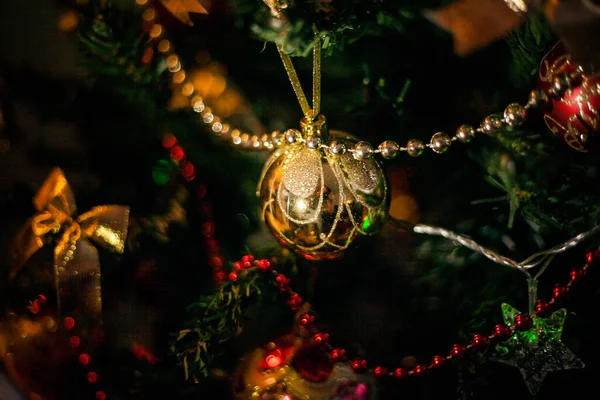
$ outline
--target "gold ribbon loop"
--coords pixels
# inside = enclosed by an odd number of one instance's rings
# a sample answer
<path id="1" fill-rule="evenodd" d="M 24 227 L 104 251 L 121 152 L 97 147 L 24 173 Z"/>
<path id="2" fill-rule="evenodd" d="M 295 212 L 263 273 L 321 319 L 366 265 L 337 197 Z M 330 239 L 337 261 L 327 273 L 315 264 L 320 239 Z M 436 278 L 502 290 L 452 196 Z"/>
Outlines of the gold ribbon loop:
<path id="1" fill-rule="evenodd" d="M 129 207 L 110 205 L 96 207 L 74 219 L 76 207 L 72 192 L 64 175 L 60 169 L 56 168 L 50 174 L 35 196 L 33 202 L 38 212 L 25 226 L 15 240 L 13 255 L 13 267 L 9 278 L 14 279 L 18 274 L 27 260 L 45 244 L 47 234 L 60 234 L 54 250 L 54 281 L 56 289 L 59 315 L 64 305 L 70 312 L 78 308 L 99 323 L 101 319 L 101 307 L 100 266 L 98 253 L 91 241 L 101 246 L 119 253 L 124 252 L 129 216 Z"/>

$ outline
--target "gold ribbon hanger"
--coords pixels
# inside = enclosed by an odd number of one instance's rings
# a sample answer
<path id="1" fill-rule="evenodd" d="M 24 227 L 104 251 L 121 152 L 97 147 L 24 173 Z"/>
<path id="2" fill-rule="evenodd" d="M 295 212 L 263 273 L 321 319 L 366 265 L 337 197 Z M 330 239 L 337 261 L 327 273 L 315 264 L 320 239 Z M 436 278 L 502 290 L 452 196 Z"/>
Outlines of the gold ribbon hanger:
<path id="1" fill-rule="evenodd" d="M 278 44 L 277 48 L 290 81 L 303 112 L 306 122 L 311 123 L 319 117 L 321 98 L 321 41 L 318 33 L 315 29 L 315 37 L 313 51 L 313 69 L 312 73 L 313 81 L 313 104 L 311 108 L 304 92 L 290 56 L 285 53 L 282 45 Z"/>
<path id="2" fill-rule="evenodd" d="M 35 196 L 33 202 L 37 212 L 28 222 L 17 236 L 12 249 L 13 268 L 10 272 L 10 279 L 14 279 L 22 269 L 26 261 L 48 241 L 47 234 L 56 234 L 57 243 L 54 249 L 54 283 L 56 291 L 58 314 L 62 313 L 64 303 L 68 303 L 69 312 L 77 306 L 96 322 L 101 323 L 102 300 L 101 295 L 101 272 L 98 251 L 91 242 L 119 253 L 123 253 L 129 218 L 129 208 L 124 206 L 108 205 L 94 207 L 89 211 L 74 218 L 76 207 L 73 194 L 63 173 L 59 168 L 55 168 L 49 175 Z"/>

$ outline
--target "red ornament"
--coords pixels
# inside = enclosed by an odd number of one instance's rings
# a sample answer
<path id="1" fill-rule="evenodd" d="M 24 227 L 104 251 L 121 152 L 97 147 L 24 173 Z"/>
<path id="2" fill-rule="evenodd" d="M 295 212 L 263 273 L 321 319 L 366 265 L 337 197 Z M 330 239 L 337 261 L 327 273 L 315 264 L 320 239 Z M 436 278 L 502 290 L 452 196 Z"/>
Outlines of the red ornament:
<path id="1" fill-rule="evenodd" d="M 325 333 L 316 333 L 313 338 L 315 343 L 319 344 L 323 344 L 328 342 L 329 338 L 329 334 Z"/>
<path id="2" fill-rule="evenodd" d="M 463 356 L 466 350 L 466 348 L 464 345 L 460 344 L 454 344 L 452 348 L 450 353 L 452 356 L 461 357 Z"/>
<path id="3" fill-rule="evenodd" d="M 66 317 L 63 322 L 64 328 L 68 331 L 72 330 L 74 328 L 75 324 L 75 320 L 71 317 Z"/>
<path id="4" fill-rule="evenodd" d="M 581 270 L 575 270 L 575 269 L 570 271 L 570 281 L 571 283 L 575 283 L 575 282 L 583 277 L 583 274 Z"/>
<path id="5" fill-rule="evenodd" d="M 378 367 L 374 368 L 373 373 L 375 377 L 379 377 L 387 375 L 388 371 L 386 368 L 380 366 L 376 366 Z"/>
<path id="6" fill-rule="evenodd" d="M 480 334 L 476 334 L 473 336 L 472 343 L 473 347 L 477 349 L 478 350 L 482 350 L 486 348 L 488 344 L 488 338 L 485 336 Z"/>
<path id="7" fill-rule="evenodd" d="M 499 324 L 494 327 L 493 334 L 495 338 L 501 341 L 504 341 L 509 339 L 512 335 L 512 331 L 510 327 L 508 325 L 504 324 Z"/>
<path id="8" fill-rule="evenodd" d="M 87 381 L 91 384 L 95 384 L 98 380 L 98 375 L 94 372 L 89 372 L 87 375 Z"/>
<path id="9" fill-rule="evenodd" d="M 403 378 L 407 376 L 408 376 L 408 371 L 404 368 L 396 368 L 394 372 L 394 377 L 397 378 Z"/>
<path id="10" fill-rule="evenodd" d="M 531 317 L 527 314 L 520 314 L 515 317 L 515 328 L 520 331 L 525 331 L 529 330 L 532 326 L 533 325 L 533 321 Z"/>
<path id="11" fill-rule="evenodd" d="M 269 261 L 265 259 L 263 259 L 257 262 L 257 268 L 261 271 L 265 272 L 271 269 L 271 265 Z"/>
<path id="12" fill-rule="evenodd" d="M 294 311 L 298 310 L 301 307 L 303 303 L 303 299 L 297 293 L 293 293 L 287 302 L 288 308 L 289 306 L 292 311 Z"/>
<path id="13" fill-rule="evenodd" d="M 412 371 L 412 373 L 416 376 L 422 376 L 428 373 L 428 367 L 425 365 L 416 365 Z"/>
<path id="14" fill-rule="evenodd" d="M 78 336 L 73 336 L 69 338 L 70 345 L 75 349 L 78 347 L 79 347 L 81 340 Z"/>
<path id="15" fill-rule="evenodd" d="M 565 286 L 557 283 L 553 289 L 552 298 L 556 300 L 560 298 L 566 294 L 566 290 Z"/>
<path id="16" fill-rule="evenodd" d="M 535 306 L 535 310 L 536 316 L 543 318 L 549 317 L 552 313 L 552 306 L 548 303 L 542 300 L 538 300 Z"/>
<path id="17" fill-rule="evenodd" d="M 281 291 L 286 291 L 289 287 L 290 283 L 290 279 L 286 277 L 286 276 L 282 274 L 277 274 L 279 275 L 275 279 L 280 290 Z"/>
<path id="18" fill-rule="evenodd" d="M 334 361 L 345 359 L 346 355 L 346 351 L 342 349 L 335 349 L 331 351 L 331 359 Z"/>
<path id="19" fill-rule="evenodd" d="M 442 366 L 445 363 L 446 359 L 446 358 L 442 356 L 441 356 L 438 355 L 434 356 L 431 363 L 430 368 L 438 368 Z"/>
<path id="20" fill-rule="evenodd" d="M 299 318 L 299 325 L 306 328 L 310 327 L 314 324 L 315 318 L 316 317 L 310 314 L 306 313 Z"/>
<path id="21" fill-rule="evenodd" d="M 352 361 L 351 364 L 352 369 L 356 372 L 364 372 L 367 368 L 367 361 L 365 360 L 357 360 L 359 359 Z"/>
<path id="22" fill-rule="evenodd" d="M 173 134 L 168 133 L 164 135 L 163 134 L 162 143 L 163 147 L 167 149 L 170 149 L 177 144 L 177 140 Z"/>
<path id="23" fill-rule="evenodd" d="M 81 353 L 78 358 L 79 362 L 82 366 L 86 366 L 88 365 L 90 361 L 90 357 L 88 354 L 84 353 Z"/>
<path id="24" fill-rule="evenodd" d="M 228 279 L 231 281 L 236 281 L 238 277 L 238 274 L 235 272 L 230 272 L 228 275 Z"/>
<path id="25" fill-rule="evenodd" d="M 106 395 L 104 391 L 97 391 L 96 394 L 96 400 L 104 400 L 106 399 Z"/>
<path id="26" fill-rule="evenodd" d="M 334 363 L 322 346 L 309 345 L 300 348 L 293 357 L 289 365 L 296 370 L 305 380 L 318 383 L 326 381 L 330 378 L 334 368 Z"/>
<path id="27" fill-rule="evenodd" d="M 557 136 L 561 138 L 571 147 L 579 152 L 597 151 L 600 147 L 600 141 L 597 135 L 600 131 L 600 92 L 599 88 L 600 82 L 600 74 L 583 78 L 582 82 L 574 86 L 561 97 L 552 96 L 544 115 L 544 120 L 549 129 Z M 547 93 L 551 89 L 553 79 L 558 76 L 574 73 L 577 69 L 577 65 L 570 61 L 570 56 L 560 41 L 552 49 L 541 61 L 538 73 L 538 87 Z"/>

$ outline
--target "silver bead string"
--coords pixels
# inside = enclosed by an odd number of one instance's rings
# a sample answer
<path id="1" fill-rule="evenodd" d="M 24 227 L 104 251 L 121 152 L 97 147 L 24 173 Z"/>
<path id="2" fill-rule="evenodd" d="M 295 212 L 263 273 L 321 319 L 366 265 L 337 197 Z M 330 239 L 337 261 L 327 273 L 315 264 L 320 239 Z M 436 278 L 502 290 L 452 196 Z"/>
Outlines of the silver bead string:
<path id="1" fill-rule="evenodd" d="M 298 130 L 291 129 L 284 133 L 284 141 L 290 144 L 298 142 L 305 143 L 310 149 L 323 149 L 337 155 L 350 151 L 357 160 L 369 158 L 375 154 L 379 154 L 386 159 L 393 159 L 401 152 L 406 152 L 409 156 L 416 157 L 422 155 L 427 148 L 438 154 L 444 154 L 454 142 L 458 141 L 467 144 L 479 133 L 491 135 L 497 132 L 504 126 L 513 129 L 525 121 L 529 110 L 542 107 L 549 102 L 551 96 L 560 97 L 583 77 L 580 67 L 574 73 L 555 77 L 551 87 L 547 92 L 537 89 L 530 92 L 528 102 L 524 106 L 518 103 L 511 103 L 504 109 L 503 118 L 492 115 L 485 117 L 478 128 L 467 125 L 462 125 L 458 127 L 453 138 L 443 132 L 438 132 L 431 137 L 430 142 L 426 144 L 418 139 L 410 139 L 404 147 L 392 140 L 386 140 L 374 148 L 369 142 L 361 141 L 349 148 L 344 142 L 335 140 L 328 143 L 322 143 L 320 138 L 316 137 L 304 138 Z"/>
<path id="2" fill-rule="evenodd" d="M 405 152 L 412 157 L 419 157 L 427 148 L 438 154 L 444 154 L 454 142 L 468 143 L 479 133 L 489 135 L 496 133 L 504 126 L 511 128 L 517 127 L 524 122 L 530 109 L 540 108 L 549 101 L 550 96 L 561 96 L 583 77 L 582 70 L 579 66 L 574 73 L 554 77 L 551 88 L 547 93 L 538 89 L 531 91 L 526 105 L 515 103 L 509 104 L 504 111 L 502 118 L 492 115 L 485 118 L 477 128 L 466 124 L 459 126 L 452 137 L 443 132 L 437 132 L 431 138 L 429 143 L 425 143 L 419 139 L 409 139 L 404 147 L 392 140 L 383 141 L 375 149 L 369 142 L 361 141 L 349 148 L 345 142 L 336 140 L 323 143 L 319 137 L 305 137 L 295 128 L 282 133 L 275 131 L 270 134 L 256 135 L 233 128 L 212 111 L 205 103 L 201 96 L 197 95 L 193 85 L 182 65 L 180 57 L 175 53 L 172 42 L 165 38 L 165 28 L 156 20 L 157 14 L 153 7 L 149 6 L 147 0 L 136 0 L 137 4 L 143 8 L 142 20 L 153 25 L 150 29 L 150 38 L 158 43 L 158 52 L 165 57 L 167 69 L 172 76 L 173 83 L 181 86 L 181 93 L 190 98 L 190 107 L 201 116 L 202 122 L 208 126 L 213 134 L 238 147 L 250 150 L 272 150 L 286 144 L 303 143 L 312 149 L 320 149 L 339 155 L 349 152 L 357 159 L 367 159 L 378 153 L 385 159 L 393 159 L 401 152 Z"/>

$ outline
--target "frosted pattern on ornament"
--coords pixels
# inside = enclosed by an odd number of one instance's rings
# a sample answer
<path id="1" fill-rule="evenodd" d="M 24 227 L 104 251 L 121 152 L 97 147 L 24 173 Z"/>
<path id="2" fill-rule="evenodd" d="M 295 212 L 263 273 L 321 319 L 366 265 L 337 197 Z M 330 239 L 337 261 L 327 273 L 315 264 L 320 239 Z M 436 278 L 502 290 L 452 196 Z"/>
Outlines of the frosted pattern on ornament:
<path id="1" fill-rule="evenodd" d="M 321 174 L 321 158 L 319 152 L 309 149 L 305 147 L 301 147 L 289 160 L 284 170 L 282 180 L 283 185 L 294 195 L 302 198 L 306 198 L 314 194 L 317 188 Z"/>
<path id="2" fill-rule="evenodd" d="M 352 153 L 345 153 L 340 159 L 342 167 L 347 179 L 346 180 L 347 184 L 351 186 L 353 190 L 360 190 L 367 193 L 371 192 L 377 187 L 379 180 L 379 174 L 376 166 L 372 160 L 356 160 Z"/>

